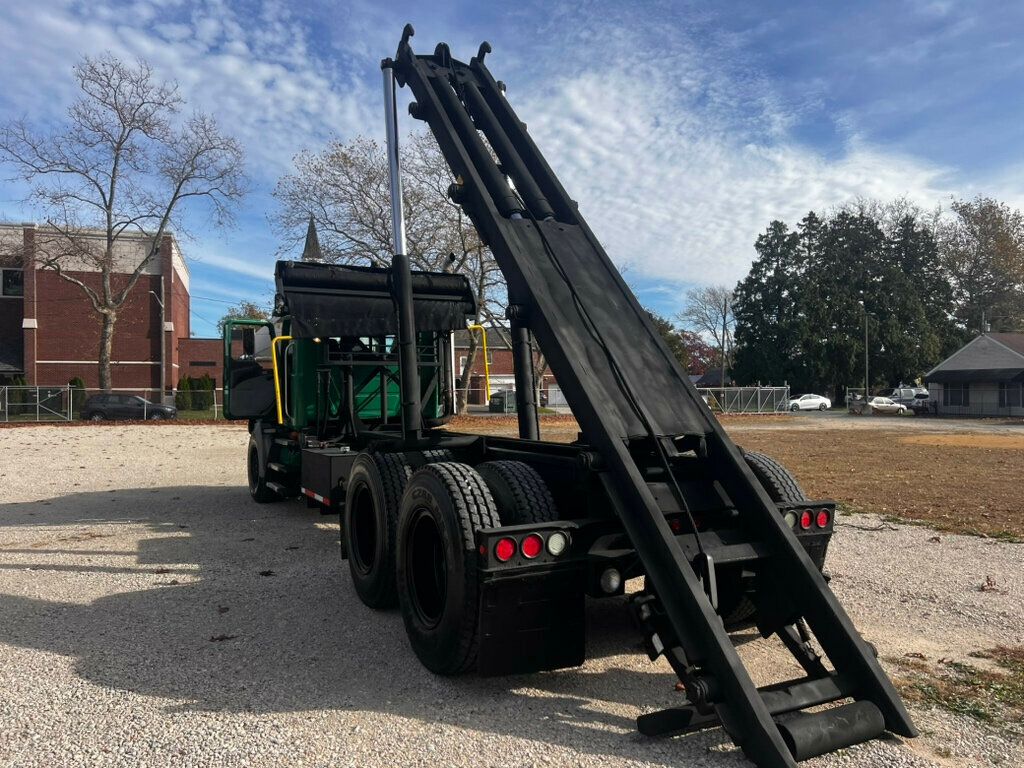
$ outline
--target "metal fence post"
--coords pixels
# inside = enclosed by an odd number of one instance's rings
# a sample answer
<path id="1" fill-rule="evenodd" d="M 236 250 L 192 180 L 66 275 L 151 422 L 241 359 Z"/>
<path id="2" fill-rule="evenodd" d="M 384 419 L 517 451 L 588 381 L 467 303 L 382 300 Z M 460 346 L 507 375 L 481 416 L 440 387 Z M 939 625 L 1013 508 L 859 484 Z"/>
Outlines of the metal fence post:
<path id="1" fill-rule="evenodd" d="M 35 389 L 36 411 L 36 422 L 40 421 L 40 397 L 39 388 L 37 385 Z"/>

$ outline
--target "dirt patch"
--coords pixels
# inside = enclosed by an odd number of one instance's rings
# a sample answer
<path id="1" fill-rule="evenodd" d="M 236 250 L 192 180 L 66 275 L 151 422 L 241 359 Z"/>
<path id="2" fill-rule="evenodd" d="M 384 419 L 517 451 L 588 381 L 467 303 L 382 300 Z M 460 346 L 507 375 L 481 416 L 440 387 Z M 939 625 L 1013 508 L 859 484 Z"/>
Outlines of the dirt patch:
<path id="1" fill-rule="evenodd" d="M 1018 450 L 1024 450 L 1024 435 L 1006 435 L 984 434 L 939 434 L 915 435 L 901 438 L 900 442 L 908 444 L 921 445 L 952 446 L 975 448 L 1002 448 Z"/>
<path id="2" fill-rule="evenodd" d="M 854 511 L 867 511 L 928 524 L 938 529 L 1017 539 L 1024 539 L 1024 523 L 1018 479 L 1024 474 L 1024 450 L 1005 446 L 1000 436 L 975 433 L 906 436 L 889 430 L 806 430 L 746 431 L 741 428 L 731 430 L 733 439 L 743 447 L 768 453 L 788 467 L 812 497 L 832 498 Z M 1007 440 L 1020 440 L 1015 436 L 1007 436 Z"/>
<path id="3" fill-rule="evenodd" d="M 1024 540 L 1024 518 L 1017 479 L 1024 476 L 1024 436 L 977 432 L 904 434 L 882 424 L 876 429 L 785 428 L 762 429 L 758 427 L 774 417 L 730 416 L 722 420 L 733 439 L 744 448 L 765 452 L 782 462 L 796 475 L 809 496 L 838 500 L 848 511 L 865 511 L 923 523 L 939 529 L 1016 540 Z M 482 434 L 516 436 L 517 420 L 512 416 L 458 417 L 448 425 L 453 430 Z M 578 426 L 573 417 L 560 415 L 540 417 L 541 439 L 567 443 L 577 438 Z"/>

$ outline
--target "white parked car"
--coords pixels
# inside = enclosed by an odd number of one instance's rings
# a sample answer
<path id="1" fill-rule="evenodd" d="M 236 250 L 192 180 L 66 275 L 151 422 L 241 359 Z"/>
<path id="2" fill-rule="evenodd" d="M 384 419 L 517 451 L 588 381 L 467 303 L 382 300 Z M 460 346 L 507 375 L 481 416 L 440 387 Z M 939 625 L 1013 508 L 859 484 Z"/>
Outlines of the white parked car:
<path id="1" fill-rule="evenodd" d="M 831 408 L 832 404 L 831 400 L 823 396 L 811 394 L 806 394 L 789 400 L 788 407 L 790 411 L 807 410 L 819 410 L 823 411 Z"/>
<path id="2" fill-rule="evenodd" d="M 868 404 L 872 413 L 901 415 L 905 413 L 907 409 L 905 405 L 896 402 L 889 398 L 880 396 L 871 398 Z"/>

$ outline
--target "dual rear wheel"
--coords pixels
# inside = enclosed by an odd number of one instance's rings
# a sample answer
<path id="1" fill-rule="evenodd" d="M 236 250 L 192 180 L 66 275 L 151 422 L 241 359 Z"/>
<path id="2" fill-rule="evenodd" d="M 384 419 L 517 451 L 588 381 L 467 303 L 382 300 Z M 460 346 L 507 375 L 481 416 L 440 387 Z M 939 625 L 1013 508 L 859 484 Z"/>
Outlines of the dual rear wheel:
<path id="1" fill-rule="evenodd" d="M 452 460 L 448 452 L 425 452 L 419 455 L 391 454 L 363 454 L 356 458 L 348 480 L 342 525 L 343 549 L 347 551 L 355 590 L 364 604 L 377 609 L 399 605 L 413 651 L 427 668 L 439 674 L 457 674 L 475 666 L 478 646 L 479 580 L 477 570 L 476 532 L 485 528 L 558 519 L 550 492 L 534 468 L 514 461 L 487 462 L 475 468 Z M 421 466 L 412 472 L 413 462 Z"/>

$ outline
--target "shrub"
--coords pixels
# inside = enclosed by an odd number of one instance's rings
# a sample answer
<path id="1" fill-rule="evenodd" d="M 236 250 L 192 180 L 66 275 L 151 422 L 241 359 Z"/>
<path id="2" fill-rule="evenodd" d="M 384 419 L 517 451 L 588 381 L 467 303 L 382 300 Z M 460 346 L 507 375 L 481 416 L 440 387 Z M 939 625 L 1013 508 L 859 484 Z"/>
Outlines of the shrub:
<path id="1" fill-rule="evenodd" d="M 71 398 L 72 416 L 80 416 L 86 397 L 85 385 L 84 380 L 79 377 L 74 377 L 68 382 L 71 389 Z"/>
<path id="2" fill-rule="evenodd" d="M 191 380 L 188 376 L 183 376 L 179 379 L 175 401 L 176 406 L 179 411 L 184 411 L 191 410 L 193 406 L 193 397 L 191 384 Z"/>
<path id="3" fill-rule="evenodd" d="M 213 381 L 208 374 L 204 374 L 201 378 L 191 381 L 192 393 L 192 403 L 193 409 L 203 411 L 212 409 L 214 400 L 214 388 Z"/>

